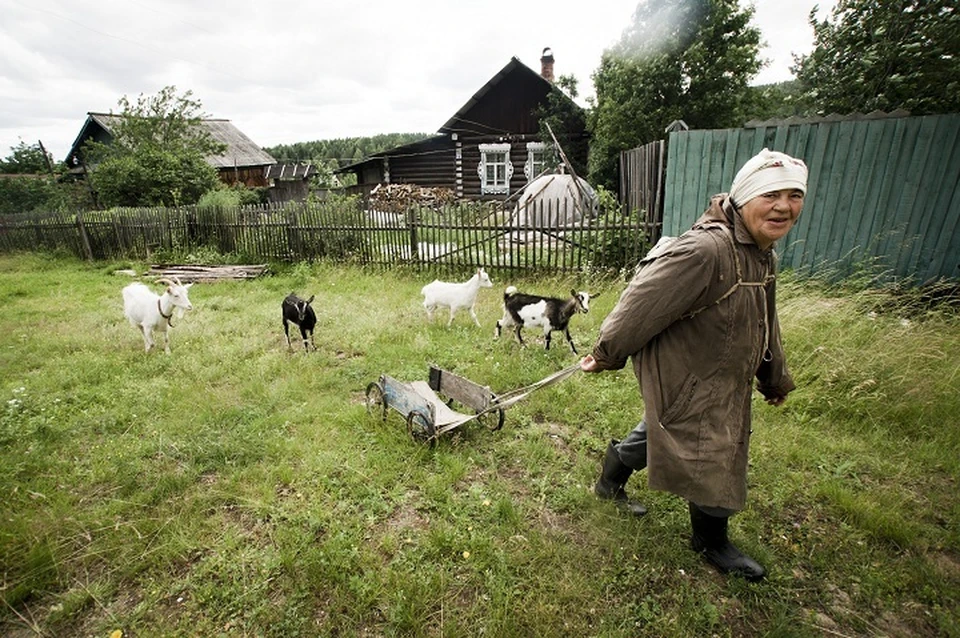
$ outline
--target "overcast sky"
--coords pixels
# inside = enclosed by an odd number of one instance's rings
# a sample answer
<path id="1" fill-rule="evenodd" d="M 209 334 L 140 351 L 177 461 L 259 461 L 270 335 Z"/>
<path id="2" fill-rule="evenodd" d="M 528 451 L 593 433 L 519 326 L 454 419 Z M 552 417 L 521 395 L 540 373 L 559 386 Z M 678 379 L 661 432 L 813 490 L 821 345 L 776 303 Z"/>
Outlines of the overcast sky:
<path id="1" fill-rule="evenodd" d="M 153 95 L 166 85 L 175 85 L 180 94 L 190 89 L 208 116 L 228 119 L 261 146 L 398 132 L 433 133 L 514 56 L 539 73 L 542 48 L 553 48 L 556 75 L 573 75 L 579 80 L 582 105 L 593 92 L 590 75 L 598 67 L 603 50 L 615 43 L 630 22 L 637 0 L 527 2 L 522 0 L 370 0 L 366 2 L 271 2 L 267 0 L 0 0 L 0 158 L 21 140 L 31 145 L 40 140 L 58 161 L 63 160 L 89 112 L 117 112 L 121 96 Z M 791 53 L 810 53 L 813 34 L 806 17 L 816 3 L 822 20 L 836 0 L 757 0 L 755 20 L 766 45 L 761 54 L 771 62 L 754 84 L 790 80 Z"/>

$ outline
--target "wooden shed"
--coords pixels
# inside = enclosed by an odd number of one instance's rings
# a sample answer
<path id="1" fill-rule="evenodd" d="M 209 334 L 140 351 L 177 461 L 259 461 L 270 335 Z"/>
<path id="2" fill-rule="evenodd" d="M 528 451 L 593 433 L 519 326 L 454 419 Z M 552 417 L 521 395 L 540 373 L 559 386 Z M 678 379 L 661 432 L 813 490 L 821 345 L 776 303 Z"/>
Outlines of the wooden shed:
<path id="1" fill-rule="evenodd" d="M 552 140 L 541 139 L 538 109 L 547 105 L 550 92 L 556 92 L 566 100 L 570 99 L 553 85 L 553 56 L 550 49 L 544 49 L 539 74 L 514 57 L 439 128 L 436 136 L 381 152 L 339 170 L 356 174 L 358 191 L 369 192 L 376 184 L 410 183 L 425 187 L 451 189 L 458 197 L 476 200 L 503 200 L 514 194 L 542 172 L 553 152 Z M 571 134 L 578 139 L 586 139 L 585 120 Z M 571 159 L 586 164 L 586 156 Z M 583 111 L 570 101 L 577 113 Z"/>
<path id="2" fill-rule="evenodd" d="M 267 167 L 265 174 L 270 186 L 268 197 L 270 202 L 277 203 L 292 201 L 304 201 L 310 193 L 310 179 L 318 173 L 317 167 L 311 163 L 295 162 L 293 163 L 279 163 Z"/>

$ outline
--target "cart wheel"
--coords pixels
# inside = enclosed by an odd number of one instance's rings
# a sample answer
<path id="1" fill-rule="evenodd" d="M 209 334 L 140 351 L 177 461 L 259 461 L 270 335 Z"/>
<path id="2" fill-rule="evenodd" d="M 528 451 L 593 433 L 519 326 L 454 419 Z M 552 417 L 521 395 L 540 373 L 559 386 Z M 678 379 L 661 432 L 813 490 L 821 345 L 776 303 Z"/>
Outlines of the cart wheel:
<path id="1" fill-rule="evenodd" d="M 371 382 L 366 389 L 366 406 L 369 414 L 376 416 L 379 415 L 383 421 L 386 419 L 387 411 L 387 407 L 382 386 L 377 382 Z"/>
<path id="2" fill-rule="evenodd" d="M 478 416 L 477 420 L 490 431 L 497 431 L 502 428 L 505 420 L 505 413 L 502 408 L 495 411 L 491 411 Z"/>
<path id="3" fill-rule="evenodd" d="M 434 424 L 421 411 L 413 410 L 407 416 L 406 421 L 409 434 L 417 441 L 422 443 L 426 443 L 432 447 L 436 441 L 436 436 Z"/>

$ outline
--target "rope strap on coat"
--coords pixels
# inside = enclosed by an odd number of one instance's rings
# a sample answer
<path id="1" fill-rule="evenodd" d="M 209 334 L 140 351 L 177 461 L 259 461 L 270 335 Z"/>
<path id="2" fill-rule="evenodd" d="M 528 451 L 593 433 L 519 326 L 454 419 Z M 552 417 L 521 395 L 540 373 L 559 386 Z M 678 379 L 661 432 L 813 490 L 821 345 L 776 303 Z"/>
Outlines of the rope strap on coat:
<path id="1" fill-rule="evenodd" d="M 718 223 L 716 224 L 704 224 L 703 228 L 722 228 L 730 246 L 735 265 L 736 281 L 728 290 L 715 301 L 700 308 L 694 311 L 684 314 L 680 319 L 688 319 L 697 315 L 707 309 L 719 304 L 734 293 L 742 286 L 764 288 L 776 279 L 775 275 L 768 272 L 761 281 L 744 281 L 741 262 L 733 238 L 733 230 L 724 224 Z"/>

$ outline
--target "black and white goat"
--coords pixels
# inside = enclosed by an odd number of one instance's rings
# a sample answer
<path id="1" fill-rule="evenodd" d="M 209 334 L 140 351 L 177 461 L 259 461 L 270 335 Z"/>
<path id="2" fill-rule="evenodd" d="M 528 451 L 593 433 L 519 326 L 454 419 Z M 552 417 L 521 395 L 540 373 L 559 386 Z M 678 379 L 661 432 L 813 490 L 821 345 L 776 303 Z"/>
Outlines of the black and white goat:
<path id="1" fill-rule="evenodd" d="M 133 283 L 125 287 L 122 291 L 124 306 L 124 312 L 131 325 L 141 330 L 144 341 L 145 351 L 149 352 L 154 344 L 153 332 L 163 332 L 165 353 L 170 355 L 169 336 L 168 328 L 173 326 L 171 321 L 175 308 L 181 317 L 184 311 L 192 310 L 192 305 L 188 297 L 188 290 L 193 284 L 182 285 L 177 277 L 158 279 L 158 283 L 164 284 L 166 288 L 162 295 L 158 295 L 142 283 Z"/>
<path id="2" fill-rule="evenodd" d="M 282 309 L 283 325 L 289 349 L 293 349 L 289 334 L 289 324 L 292 323 L 299 328 L 304 346 L 306 352 L 311 345 L 316 350 L 313 337 L 317 319 L 311 304 L 314 299 L 312 294 L 308 300 L 302 299 L 292 292 L 282 301 Z"/>
<path id="3" fill-rule="evenodd" d="M 552 297 L 546 297 L 521 293 L 513 285 L 506 289 L 504 296 L 504 316 L 496 325 L 496 337 L 500 338 L 502 328 L 513 327 L 517 341 L 524 344 L 521 334 L 522 327 L 542 326 L 546 349 L 550 348 L 552 331 L 563 331 L 572 351 L 578 354 L 568 328 L 569 321 L 574 314 L 588 312 L 591 296 L 588 292 L 571 290 L 571 298 L 565 300 Z"/>

